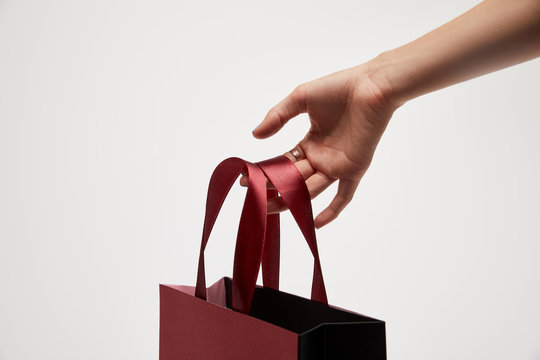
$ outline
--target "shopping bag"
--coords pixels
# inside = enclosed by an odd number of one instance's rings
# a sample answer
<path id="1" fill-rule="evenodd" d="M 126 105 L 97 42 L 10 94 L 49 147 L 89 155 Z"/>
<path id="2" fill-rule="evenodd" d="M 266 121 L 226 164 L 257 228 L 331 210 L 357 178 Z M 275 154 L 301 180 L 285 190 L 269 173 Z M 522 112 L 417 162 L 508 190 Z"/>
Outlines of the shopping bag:
<path id="1" fill-rule="evenodd" d="M 283 156 L 275 158 L 254 164 L 237 158 L 229 158 L 218 165 L 211 178 L 208 191 L 196 286 L 160 285 L 160 334 L 159 360 L 346 360 L 351 359 L 386 360 L 385 322 L 328 305 L 316 240 L 309 192 L 302 177 L 292 162 Z M 267 215 L 267 198 L 279 195 L 291 212 L 307 242 L 314 259 L 311 300 L 279 291 L 279 214 Z M 243 172 L 248 174 L 249 183 L 240 220 L 234 257 L 232 278 L 224 277 L 208 288 L 205 283 L 204 252 L 213 226 L 227 194 L 237 178 Z M 262 264 L 263 286 L 255 285 Z M 266 178 L 274 185 L 275 190 L 267 190 Z"/>

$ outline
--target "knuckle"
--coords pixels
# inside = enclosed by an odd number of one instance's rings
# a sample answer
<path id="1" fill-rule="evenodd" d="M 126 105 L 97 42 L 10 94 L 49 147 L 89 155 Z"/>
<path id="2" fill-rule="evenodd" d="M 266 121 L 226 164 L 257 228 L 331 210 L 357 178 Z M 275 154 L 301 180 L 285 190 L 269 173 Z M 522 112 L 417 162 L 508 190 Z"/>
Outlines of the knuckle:
<path id="1" fill-rule="evenodd" d="M 345 205 L 349 204 L 352 200 L 353 198 L 353 194 L 349 193 L 342 193 L 338 195 L 343 204 Z"/>
<path id="2" fill-rule="evenodd" d="M 305 94 L 306 89 L 306 85 L 304 84 L 300 84 L 292 91 L 291 96 L 293 99 L 298 100 L 303 98 Z"/>
<path id="3" fill-rule="evenodd" d="M 275 107 L 271 108 L 268 114 L 269 117 L 273 117 L 274 118 L 282 125 L 284 125 L 284 118 L 280 112 L 278 107 L 277 106 L 273 106 Z"/>

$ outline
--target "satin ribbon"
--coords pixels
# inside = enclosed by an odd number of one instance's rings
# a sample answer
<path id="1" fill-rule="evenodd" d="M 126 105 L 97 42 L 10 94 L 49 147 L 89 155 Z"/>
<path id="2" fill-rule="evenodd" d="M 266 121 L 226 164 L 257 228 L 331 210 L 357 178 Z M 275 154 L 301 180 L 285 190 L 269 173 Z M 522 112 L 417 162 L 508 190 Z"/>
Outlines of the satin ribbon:
<path id="1" fill-rule="evenodd" d="M 314 257 L 314 268 L 311 299 L 326 304 L 327 299 L 316 240 L 310 197 L 304 179 L 290 160 L 284 156 L 280 156 L 254 164 L 238 158 L 228 158 L 218 165 L 211 177 L 207 196 L 206 211 L 202 237 L 195 295 L 200 298 L 206 300 L 206 290 L 204 252 L 214 223 L 226 197 L 236 179 L 244 170 L 247 174 L 249 181 L 239 226 L 235 251 L 233 271 L 232 304 L 233 309 L 245 313 L 249 313 L 260 265 L 263 269 L 263 286 L 278 290 L 279 286 L 279 270 L 280 234 L 278 214 L 267 214 L 267 199 L 276 197 L 279 192 L 302 232 Z M 277 190 L 266 190 L 266 176 Z"/>

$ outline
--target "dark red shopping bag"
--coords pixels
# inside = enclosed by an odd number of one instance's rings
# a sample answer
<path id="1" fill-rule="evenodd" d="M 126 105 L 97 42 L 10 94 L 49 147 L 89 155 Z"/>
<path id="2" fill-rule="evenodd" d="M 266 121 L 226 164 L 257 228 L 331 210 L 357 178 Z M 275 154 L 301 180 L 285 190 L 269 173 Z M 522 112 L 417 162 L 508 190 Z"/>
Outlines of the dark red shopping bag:
<path id="1" fill-rule="evenodd" d="M 304 181 L 294 165 L 285 157 L 279 157 L 254 164 L 236 158 L 230 158 L 222 162 L 213 173 L 209 186 L 196 287 L 176 285 L 160 285 L 160 360 L 320 360 L 342 360 L 353 359 L 376 360 L 386 359 L 385 322 L 328 305 L 316 241 L 310 198 Z M 276 197 L 278 191 L 299 226 L 314 257 L 314 270 L 311 300 L 279 291 L 279 215 L 267 215 L 267 197 Z M 204 252 L 212 228 L 226 196 L 236 179 L 244 171 L 248 173 L 249 183 L 240 221 L 234 259 L 233 278 L 223 278 L 207 289 L 205 283 Z M 263 270 L 263 287 L 255 285 L 261 263 Z M 277 190 L 267 190 L 266 177 L 272 182 Z"/>

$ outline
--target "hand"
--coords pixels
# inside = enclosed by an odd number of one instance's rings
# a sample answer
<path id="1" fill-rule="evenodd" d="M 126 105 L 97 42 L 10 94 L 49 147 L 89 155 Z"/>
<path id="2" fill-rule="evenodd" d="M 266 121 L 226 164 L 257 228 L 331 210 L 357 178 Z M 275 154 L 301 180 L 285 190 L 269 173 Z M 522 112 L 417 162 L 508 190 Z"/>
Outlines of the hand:
<path id="1" fill-rule="evenodd" d="M 315 226 L 319 228 L 334 220 L 352 199 L 358 185 L 369 166 L 378 143 L 393 113 L 397 107 L 388 100 L 383 90 L 382 82 L 376 79 L 381 78 L 371 62 L 356 67 L 341 71 L 301 85 L 277 105 L 270 110 L 263 121 L 253 132 L 254 137 L 261 139 L 269 137 L 279 131 L 289 120 L 302 113 L 308 113 L 311 124 L 310 130 L 296 147 L 303 159 L 294 163 L 304 177 L 312 199 L 329 187 L 335 180 L 339 181 L 337 194 L 328 207 L 315 218 Z M 268 208 L 269 214 L 286 210 L 281 198 L 269 200 Z M 293 161 L 297 160 L 288 151 L 286 155 Z M 240 180 L 243 185 L 248 184 L 245 177 Z"/>

